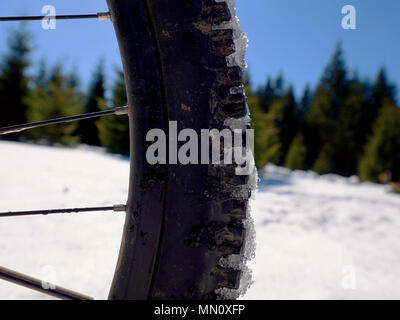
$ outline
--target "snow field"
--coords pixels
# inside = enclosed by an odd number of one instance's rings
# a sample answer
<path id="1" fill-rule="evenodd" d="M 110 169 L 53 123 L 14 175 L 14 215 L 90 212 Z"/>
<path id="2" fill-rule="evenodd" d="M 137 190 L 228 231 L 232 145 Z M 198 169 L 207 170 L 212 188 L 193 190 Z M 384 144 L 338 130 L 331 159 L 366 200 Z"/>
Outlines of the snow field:
<path id="1" fill-rule="evenodd" d="M 356 177 L 347 179 L 333 175 L 321 176 L 311 172 L 294 171 L 269 165 L 259 172 L 260 178 L 259 186 L 251 205 L 257 236 L 256 258 L 248 263 L 253 272 L 253 284 L 243 298 L 248 299 L 385 299 L 400 299 L 400 195 L 388 193 L 385 186 L 368 183 L 359 183 Z M 56 279 L 57 284 L 101 299 L 107 297 L 117 259 L 124 219 L 124 215 L 120 213 L 81 213 L 49 216 L 6 218 L 0 219 L 0 265 L 40 278 Z M 129 161 L 124 158 L 107 154 L 100 149 L 82 147 L 75 149 L 39 146 L 20 143 L 0 141 L 0 211 L 86 206 L 100 206 L 126 202 L 128 183 Z M 48 297 L 0 280 L 0 299 L 48 299 Z"/>

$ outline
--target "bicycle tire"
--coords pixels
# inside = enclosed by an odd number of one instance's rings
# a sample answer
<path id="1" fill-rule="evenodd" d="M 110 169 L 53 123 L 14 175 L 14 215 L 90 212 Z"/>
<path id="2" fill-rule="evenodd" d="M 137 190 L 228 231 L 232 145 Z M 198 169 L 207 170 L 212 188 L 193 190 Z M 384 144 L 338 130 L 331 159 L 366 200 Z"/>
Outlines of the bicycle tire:
<path id="1" fill-rule="evenodd" d="M 226 119 L 236 119 L 243 127 L 248 128 L 248 108 L 243 90 L 243 65 L 231 61 L 235 56 L 235 30 L 227 27 L 236 21 L 232 3 L 212 0 L 107 0 L 119 45 L 125 77 L 129 111 L 131 159 L 129 192 L 127 206 L 127 213 L 117 265 L 108 299 L 148 299 L 152 300 L 237 298 L 249 281 L 240 281 L 246 268 L 244 262 L 253 255 L 249 241 L 253 237 L 248 209 L 248 203 L 255 184 L 255 174 L 236 176 L 234 165 L 150 165 L 146 160 L 146 135 L 151 129 L 158 128 L 168 132 L 169 121 L 177 121 L 178 128 L 191 128 L 198 132 L 202 129 L 226 129 Z"/>

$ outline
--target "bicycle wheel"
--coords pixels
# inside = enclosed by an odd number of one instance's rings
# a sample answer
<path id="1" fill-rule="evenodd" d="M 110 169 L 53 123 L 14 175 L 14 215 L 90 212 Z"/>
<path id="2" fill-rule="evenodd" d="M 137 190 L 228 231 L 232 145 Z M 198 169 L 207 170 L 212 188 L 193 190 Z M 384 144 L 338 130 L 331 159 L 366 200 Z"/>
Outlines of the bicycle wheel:
<path id="1" fill-rule="evenodd" d="M 176 121 L 177 129 L 190 128 L 200 133 L 202 129 L 215 129 L 222 130 L 232 124 L 241 129 L 249 128 L 248 109 L 243 87 L 244 47 L 247 38 L 238 26 L 233 0 L 226 2 L 214 0 L 107 0 L 119 44 L 126 81 L 130 123 L 131 151 L 131 169 L 127 213 L 117 267 L 109 296 L 110 299 L 202 299 L 235 298 L 247 287 L 249 280 L 244 262 L 253 255 L 253 237 L 252 224 L 248 212 L 248 202 L 255 184 L 255 169 L 245 175 L 236 175 L 236 165 L 197 164 L 174 164 L 172 158 L 168 158 L 168 164 L 151 165 L 146 159 L 146 151 L 150 143 L 146 141 L 146 135 L 151 129 L 158 128 L 168 133 L 170 121 Z M 226 144 L 221 153 L 229 151 Z M 176 142 L 170 140 L 168 147 Z"/>

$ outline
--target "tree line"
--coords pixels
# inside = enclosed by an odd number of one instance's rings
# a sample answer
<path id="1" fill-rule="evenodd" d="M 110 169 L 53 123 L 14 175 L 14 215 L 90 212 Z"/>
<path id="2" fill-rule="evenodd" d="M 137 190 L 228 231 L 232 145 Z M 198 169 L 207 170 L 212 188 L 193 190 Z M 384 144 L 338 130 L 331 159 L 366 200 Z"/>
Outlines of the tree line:
<path id="1" fill-rule="evenodd" d="M 78 74 L 65 71 L 61 65 L 48 66 L 42 61 L 35 75 L 28 75 L 28 70 L 32 66 L 31 55 L 32 51 L 31 42 L 31 36 L 22 28 L 11 32 L 8 42 L 7 50 L 3 55 L 0 64 L 0 106 L 1 110 L 0 127 L 74 115 L 105 110 L 111 107 L 117 107 L 125 105 L 127 100 L 123 72 L 117 69 L 116 81 L 112 86 L 111 100 L 106 99 L 106 79 L 103 60 L 97 65 L 87 92 L 83 92 Z M 104 146 L 108 151 L 123 154 L 129 154 L 129 126 L 127 117 L 109 116 L 86 120 L 42 127 L 24 132 L 4 136 L 3 139 L 50 144 L 73 145 L 80 143 L 96 146 Z"/>
<path id="2" fill-rule="evenodd" d="M 269 78 L 264 86 L 254 88 L 247 76 L 246 90 L 252 117 L 252 125 L 255 130 L 255 150 L 256 164 L 260 168 L 269 162 L 293 169 L 313 170 L 321 174 L 334 173 L 346 176 L 359 175 L 362 180 L 377 181 L 390 179 L 395 181 L 400 180 L 400 114 L 395 95 L 395 86 L 389 82 L 385 70 L 381 69 L 373 83 L 360 79 L 357 73 L 348 70 L 339 44 L 315 88 L 307 87 L 300 98 L 296 97 L 292 86 L 287 85 L 282 75 L 275 78 Z M 122 71 L 116 70 L 117 76 L 112 86 L 111 99 L 106 99 L 106 77 L 102 60 L 97 65 L 87 92 L 83 92 L 78 75 L 65 71 L 61 65 L 48 66 L 43 61 L 34 75 L 27 75 L 32 64 L 31 55 L 30 35 L 22 28 L 11 33 L 6 51 L 0 63 L 0 127 L 103 110 L 108 108 L 126 105 L 125 83 Z M 129 154 L 129 127 L 127 117 L 109 116 L 100 118 L 43 127 L 17 134 L 5 136 L 6 139 L 52 144 L 72 145 L 80 143 L 105 147 L 109 152 Z"/>
<path id="3" fill-rule="evenodd" d="M 377 181 L 387 180 L 400 181 L 400 110 L 396 103 L 395 86 L 389 82 L 384 68 L 380 69 L 373 83 L 361 80 L 357 73 L 348 71 L 340 44 L 339 43 L 315 88 L 307 86 L 300 98 L 296 98 L 292 87 L 285 84 L 284 78 L 280 75 L 274 79 L 269 78 L 264 86 L 254 89 L 248 80 L 246 88 L 252 116 L 252 124 L 255 131 L 255 153 L 257 166 L 261 168 L 268 162 L 294 169 L 313 170 L 320 174 L 333 173 L 345 176 L 359 175 L 362 180 Z"/>

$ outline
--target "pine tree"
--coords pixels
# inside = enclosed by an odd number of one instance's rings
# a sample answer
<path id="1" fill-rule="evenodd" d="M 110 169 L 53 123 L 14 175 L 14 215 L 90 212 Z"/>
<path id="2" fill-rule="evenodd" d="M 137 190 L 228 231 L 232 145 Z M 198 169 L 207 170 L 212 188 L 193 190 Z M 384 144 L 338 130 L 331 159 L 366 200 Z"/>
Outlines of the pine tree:
<path id="1" fill-rule="evenodd" d="M 343 51 L 341 43 L 338 43 L 333 55 L 329 63 L 325 68 L 323 75 L 320 81 L 320 86 L 331 94 L 334 103 L 334 107 L 339 108 L 343 99 L 347 92 L 347 70 L 343 55 Z"/>
<path id="2" fill-rule="evenodd" d="M 260 106 L 261 108 L 264 112 L 268 112 L 274 99 L 275 99 L 275 94 L 271 78 L 268 78 L 267 83 L 264 89 L 259 91 Z"/>
<path id="3" fill-rule="evenodd" d="M 84 112 L 89 113 L 101 111 L 101 104 L 105 97 L 105 84 L 104 65 L 102 60 L 96 69 L 96 70 L 93 76 L 93 79 L 90 85 L 89 93 L 87 97 Z M 78 133 L 81 137 L 81 142 L 90 145 L 98 146 L 101 145 L 99 137 L 98 129 L 96 124 L 99 119 L 94 118 L 79 122 Z"/>
<path id="4" fill-rule="evenodd" d="M 25 100 L 29 93 L 27 70 L 30 65 L 30 55 L 31 49 L 29 40 L 30 36 L 22 25 L 22 27 L 11 32 L 8 41 L 8 51 L 1 62 L 0 69 L 0 109 L 1 107 L 0 127 L 26 123 L 26 113 L 27 107 Z M 4 136 L 8 139 L 18 139 L 22 135 L 13 135 Z"/>
<path id="5" fill-rule="evenodd" d="M 286 154 L 295 135 L 299 127 L 299 112 L 292 87 L 284 88 L 284 80 L 282 75 L 279 75 L 276 80 L 269 79 L 263 91 L 259 89 L 255 95 L 250 90 L 246 90 L 252 118 L 252 126 L 255 132 L 255 155 L 257 167 L 263 167 L 267 162 L 283 165 Z"/>
<path id="6" fill-rule="evenodd" d="M 274 163 L 279 165 L 283 165 L 286 154 L 294 137 L 298 128 L 297 108 L 292 88 L 289 88 L 283 97 L 274 101 L 269 112 L 265 116 L 260 124 L 259 123 L 262 138 L 259 142 L 263 141 L 263 145 L 258 146 L 263 154 L 262 158 L 264 163 L 269 162 Z"/>
<path id="7" fill-rule="evenodd" d="M 368 115 L 368 107 L 367 92 L 365 85 L 360 82 L 357 77 L 348 81 L 349 90 L 344 100 L 337 119 L 334 146 L 334 162 L 333 171 L 338 174 L 346 176 L 350 176 L 356 174 L 359 160 L 363 152 L 363 146 L 365 145 L 368 134 L 367 130 L 369 125 L 366 125 L 366 118 Z"/>
<path id="8" fill-rule="evenodd" d="M 305 117 L 308 113 L 310 108 L 310 106 L 312 99 L 312 94 L 311 89 L 309 85 L 307 85 L 304 90 L 298 106 L 299 113 L 300 117 L 302 120 L 303 121 Z"/>
<path id="9" fill-rule="evenodd" d="M 25 100 L 28 107 L 27 116 L 29 122 L 34 122 L 49 119 L 76 115 L 82 113 L 83 109 L 81 101 L 81 97 L 71 85 L 68 76 L 64 74 L 60 67 L 55 67 L 52 71 L 46 84 L 43 86 L 43 79 L 36 82 L 36 86 Z M 79 137 L 73 135 L 77 127 L 77 121 L 68 123 L 53 125 L 39 128 L 29 131 L 29 137 L 34 140 L 39 141 L 43 141 L 50 144 L 58 144 L 71 145 L 79 142 Z"/>
<path id="10" fill-rule="evenodd" d="M 273 88 L 274 88 L 274 94 L 276 98 L 281 98 L 285 95 L 287 91 L 286 90 L 285 80 L 283 76 L 284 75 L 280 73 L 275 80 Z"/>
<path id="11" fill-rule="evenodd" d="M 395 86 L 389 83 L 385 68 L 382 67 L 379 71 L 375 82 L 372 91 L 372 95 L 373 103 L 377 108 L 378 109 L 376 113 L 379 112 L 379 109 L 383 104 L 387 100 L 388 100 L 393 103 L 395 103 L 395 97 L 394 99 L 395 91 Z"/>
<path id="12" fill-rule="evenodd" d="M 277 108 L 272 108 L 268 114 L 264 115 L 259 123 L 259 128 L 256 127 L 254 128 L 255 132 L 260 131 L 261 139 L 256 139 L 255 147 L 259 154 L 257 161 L 262 166 L 268 163 L 280 164 L 283 155 L 282 148 L 282 144 L 280 134 L 279 125 L 276 123 L 282 120 L 280 110 Z"/>
<path id="13" fill-rule="evenodd" d="M 304 140 L 303 136 L 301 132 L 299 132 L 293 140 L 293 141 L 290 147 L 285 160 L 285 167 L 287 167 L 293 170 L 303 170 L 307 169 L 306 160 L 306 154 L 307 152 L 306 148 L 304 144 Z"/>
<path id="14" fill-rule="evenodd" d="M 371 135 L 373 130 L 373 127 L 377 119 L 379 113 L 383 106 L 384 102 L 395 104 L 395 86 L 389 82 L 385 69 L 381 68 L 371 89 L 371 95 L 369 101 L 369 103 L 365 106 L 364 110 L 362 123 L 361 134 L 367 137 Z"/>
<path id="15" fill-rule="evenodd" d="M 284 94 L 282 98 L 278 100 L 277 105 L 281 105 L 282 118 L 281 122 L 278 122 L 277 125 L 279 127 L 281 144 L 282 151 L 282 155 L 279 164 L 283 165 L 285 157 L 294 138 L 299 128 L 300 121 L 298 109 L 293 89 L 291 85 L 285 94 Z"/>
<path id="16" fill-rule="evenodd" d="M 374 128 L 373 134 L 365 148 L 365 153 L 360 162 L 359 169 L 360 179 L 378 182 L 379 180 L 379 175 L 388 172 L 391 174 L 393 181 L 400 181 L 400 109 L 393 104 L 393 102 L 389 99 L 383 102 L 383 106 Z"/>
<path id="17" fill-rule="evenodd" d="M 305 140 L 308 153 L 307 162 L 308 166 L 315 166 L 315 161 L 328 158 L 331 160 L 326 165 L 324 169 L 329 166 L 329 172 L 334 172 L 341 169 L 336 167 L 335 154 L 335 147 L 338 122 L 349 91 L 349 83 L 347 77 L 347 71 L 343 56 L 341 45 L 339 44 L 336 49 L 322 76 L 315 92 L 314 97 L 310 105 L 310 111 L 306 117 L 305 134 Z M 322 151 L 325 144 L 325 152 Z"/>
<path id="18" fill-rule="evenodd" d="M 333 164 L 333 148 L 330 144 L 326 143 L 321 149 L 312 169 L 316 172 L 320 174 L 326 174 L 332 172 Z"/>
<path id="19" fill-rule="evenodd" d="M 260 107 L 264 112 L 268 112 L 276 99 L 280 99 L 286 94 L 285 81 L 283 75 L 279 74 L 275 80 L 269 77 L 268 76 L 267 82 L 264 88 L 260 88 L 257 93 L 258 98 L 260 102 Z"/>
<path id="20" fill-rule="evenodd" d="M 129 121 L 128 117 L 122 116 L 110 116 L 106 117 L 103 117 L 96 123 L 99 131 L 99 137 L 102 145 L 110 152 L 128 155 L 130 150 L 129 139 Z M 123 72 L 119 71 L 117 80 L 114 86 L 112 103 L 113 107 L 125 106 L 127 103 L 127 99 Z M 103 104 L 103 109 L 106 110 L 105 103 Z"/>

